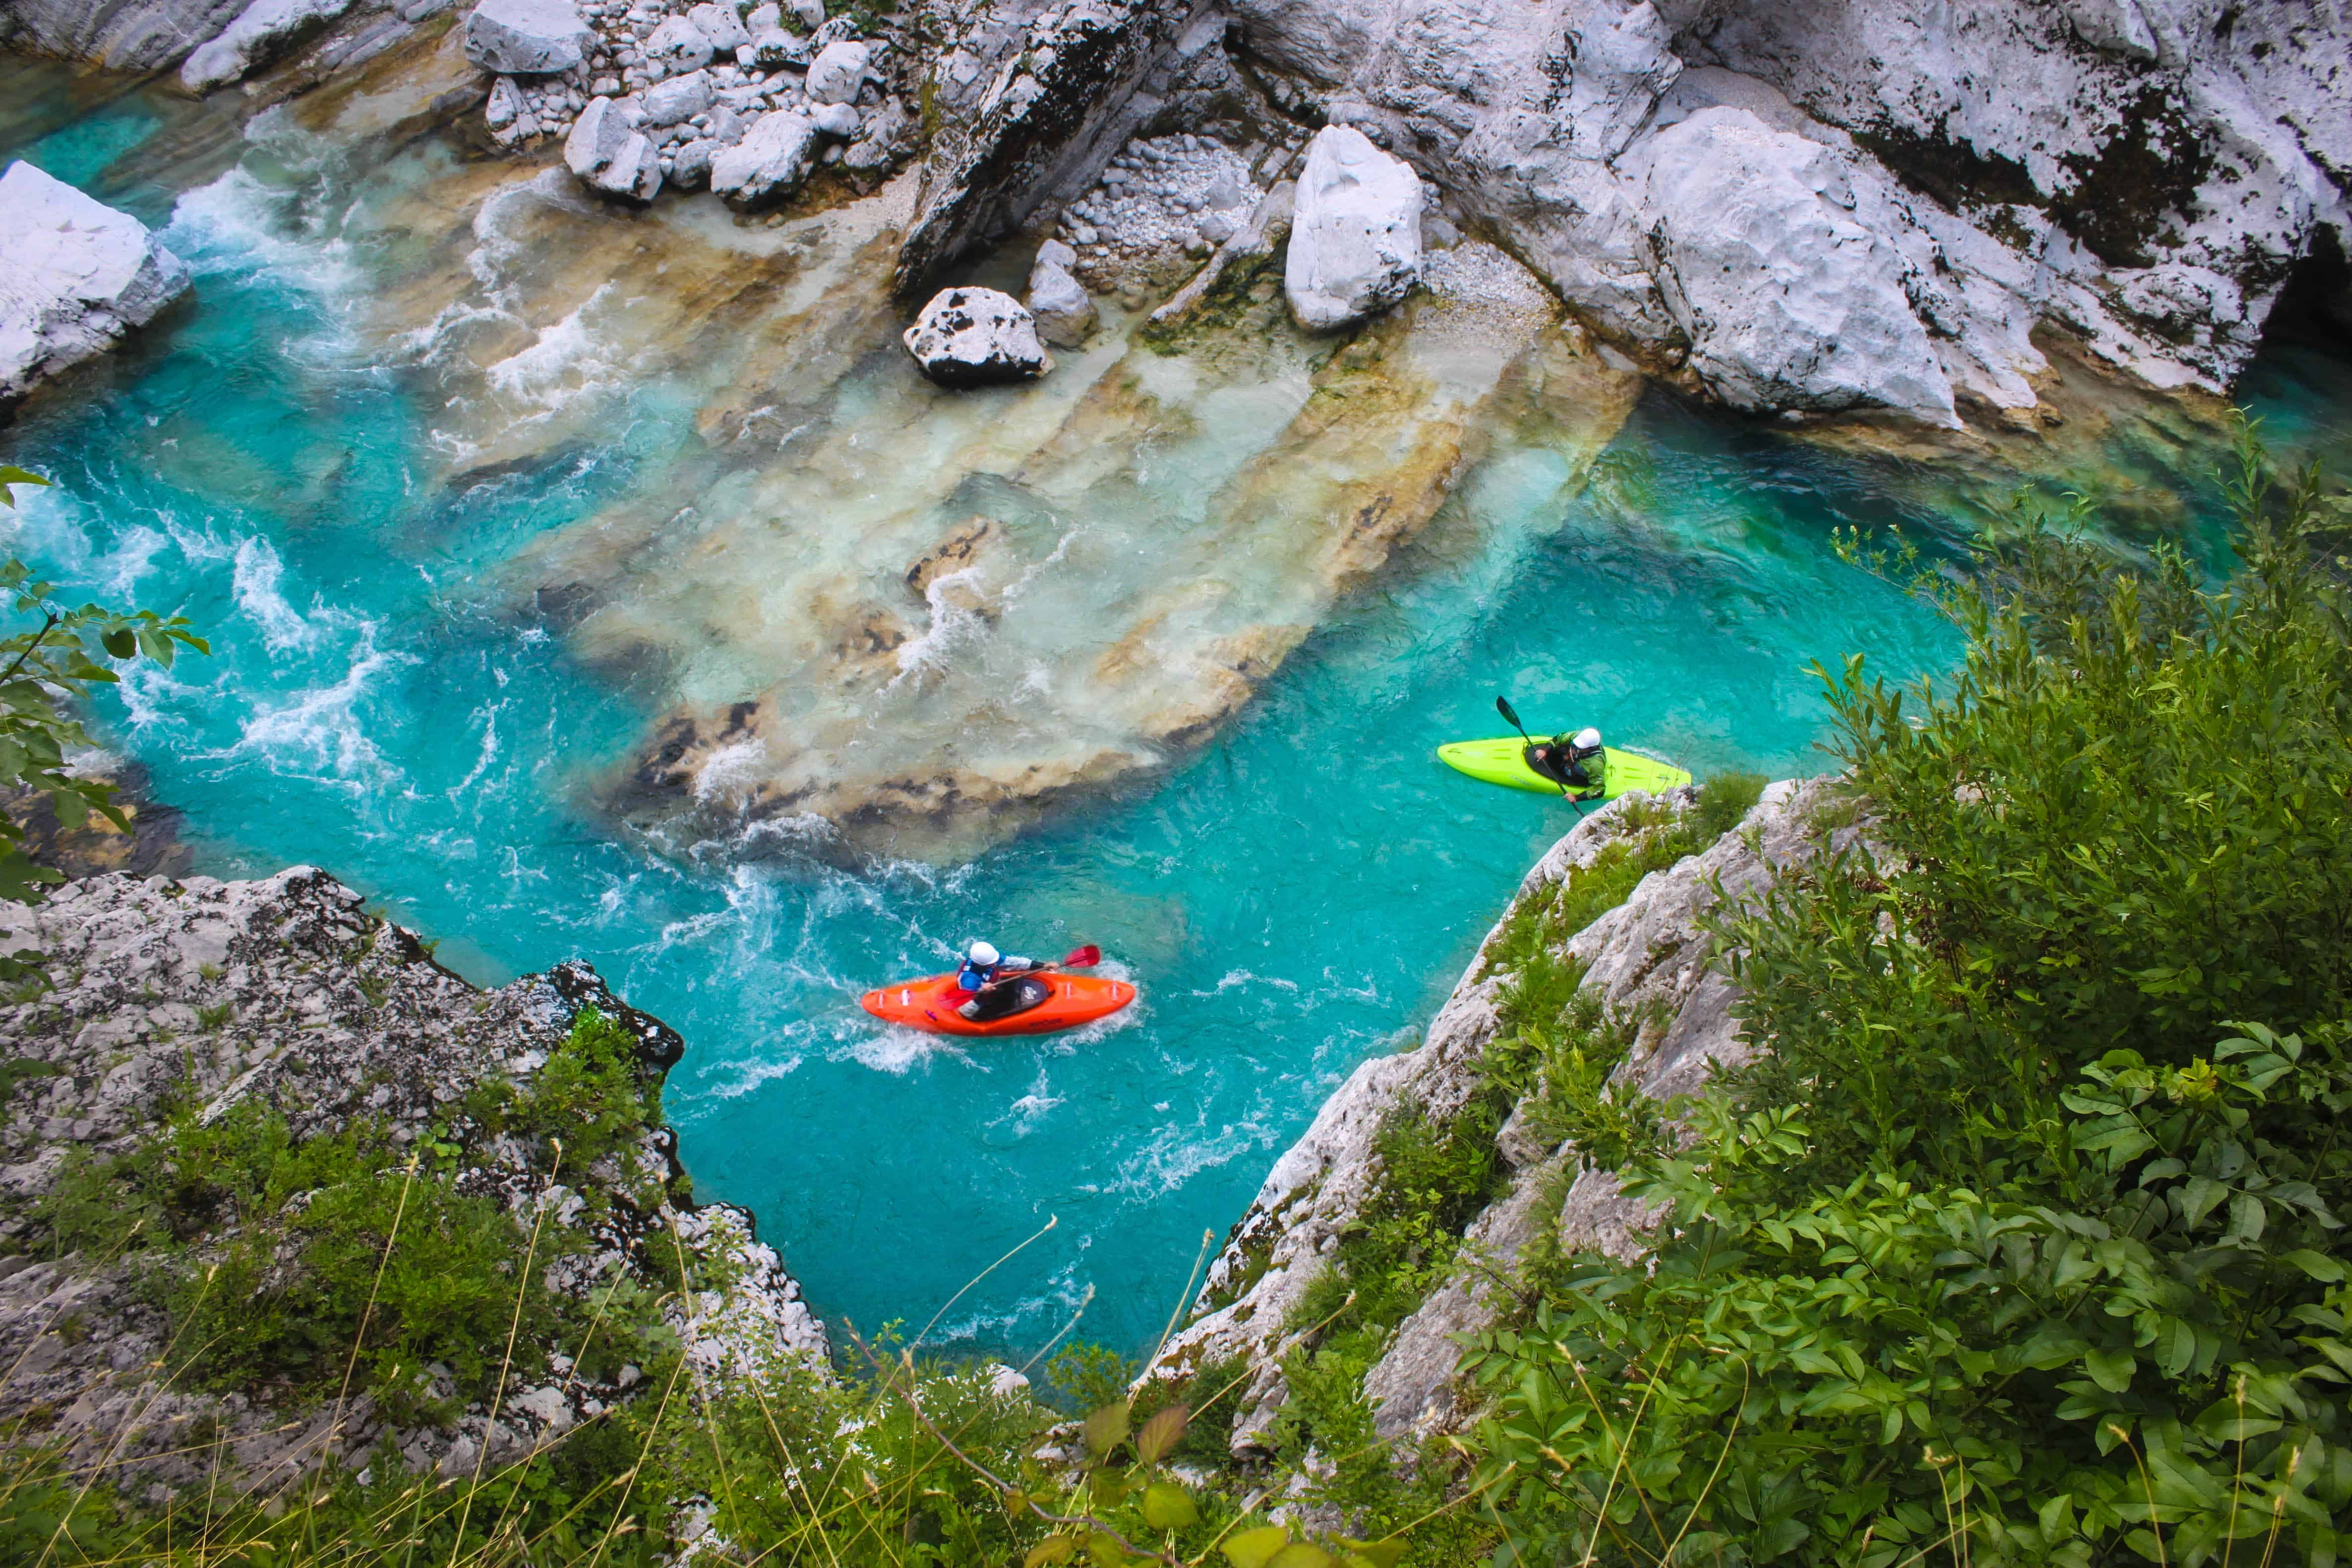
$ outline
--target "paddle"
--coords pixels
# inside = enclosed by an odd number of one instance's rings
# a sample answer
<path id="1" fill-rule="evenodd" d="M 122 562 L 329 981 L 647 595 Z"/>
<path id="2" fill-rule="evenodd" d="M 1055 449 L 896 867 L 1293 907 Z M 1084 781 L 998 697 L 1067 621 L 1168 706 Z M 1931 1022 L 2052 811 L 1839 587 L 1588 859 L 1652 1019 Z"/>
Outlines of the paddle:
<path id="1" fill-rule="evenodd" d="M 1500 715 L 1518 731 L 1530 749 L 1536 744 L 1525 728 L 1512 706 L 1504 696 L 1498 695 L 1496 700 L 1496 706 Z M 1564 781 L 1554 780 L 1559 784 L 1563 797 L 1580 818 L 1582 815 L 1581 805 Z"/>
<path id="2" fill-rule="evenodd" d="M 1090 967 L 1101 963 L 1101 952 L 1098 945 L 1088 943 L 1072 952 L 1061 961 L 1060 967 Z"/>

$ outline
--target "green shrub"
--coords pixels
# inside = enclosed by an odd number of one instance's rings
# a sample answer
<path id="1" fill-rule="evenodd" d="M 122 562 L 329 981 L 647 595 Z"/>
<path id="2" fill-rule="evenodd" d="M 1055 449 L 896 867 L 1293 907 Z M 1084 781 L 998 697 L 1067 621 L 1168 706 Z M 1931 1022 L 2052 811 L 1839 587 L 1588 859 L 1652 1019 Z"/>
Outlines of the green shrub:
<path id="1" fill-rule="evenodd" d="M 2352 646 L 2344 592 L 2318 554 L 2314 486 L 2278 497 L 2249 441 L 2233 485 L 2242 568 L 2222 591 L 2200 592 L 2174 555 L 2135 576 L 2082 538 L 2032 524 L 1988 541 L 1968 589 L 1929 581 L 1970 637 L 1965 668 L 1948 689 L 1895 692 L 1851 664 L 1828 684 L 1874 854 L 1859 847 L 1784 879 L 1765 904 L 1730 921 L 1746 1030 L 1769 1050 L 1685 1108 L 1692 1143 L 1643 1161 L 1629 1190 L 1667 1206 L 1650 1259 L 1577 1258 L 1525 1325 L 1484 1335 L 1465 1363 L 1496 1402 L 1474 1445 L 1514 1561 L 1777 1563 L 1903 1568 L 1917 1563 L 2332 1564 L 2352 1529 L 2352 1247 L 2339 1216 L 2352 1205 L 2352 1159 L 2338 1131 L 2352 1104 Z"/>

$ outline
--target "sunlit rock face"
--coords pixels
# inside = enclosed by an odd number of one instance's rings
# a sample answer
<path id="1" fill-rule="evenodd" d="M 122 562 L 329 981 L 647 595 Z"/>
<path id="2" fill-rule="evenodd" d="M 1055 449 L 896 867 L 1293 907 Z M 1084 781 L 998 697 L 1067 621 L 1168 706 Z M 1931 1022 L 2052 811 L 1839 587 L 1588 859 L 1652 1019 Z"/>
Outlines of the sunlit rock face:
<path id="1" fill-rule="evenodd" d="M 188 271 L 136 217 L 107 206 L 26 162 L 17 161 L 0 174 L 0 211 L 7 215 L 0 232 L 0 418 L 41 381 L 110 347 L 122 334 L 146 323 L 188 287 Z"/>

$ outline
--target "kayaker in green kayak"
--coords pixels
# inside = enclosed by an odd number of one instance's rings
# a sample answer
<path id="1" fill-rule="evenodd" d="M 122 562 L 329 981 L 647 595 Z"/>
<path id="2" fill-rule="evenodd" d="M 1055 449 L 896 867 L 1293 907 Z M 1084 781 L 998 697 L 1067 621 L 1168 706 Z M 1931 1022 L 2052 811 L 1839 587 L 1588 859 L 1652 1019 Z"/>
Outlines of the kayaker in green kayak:
<path id="1" fill-rule="evenodd" d="M 1526 755 L 1529 767 L 1573 790 L 1605 790 L 1605 752 L 1600 730 L 1589 726 L 1570 736 L 1558 737 L 1528 746 Z"/>

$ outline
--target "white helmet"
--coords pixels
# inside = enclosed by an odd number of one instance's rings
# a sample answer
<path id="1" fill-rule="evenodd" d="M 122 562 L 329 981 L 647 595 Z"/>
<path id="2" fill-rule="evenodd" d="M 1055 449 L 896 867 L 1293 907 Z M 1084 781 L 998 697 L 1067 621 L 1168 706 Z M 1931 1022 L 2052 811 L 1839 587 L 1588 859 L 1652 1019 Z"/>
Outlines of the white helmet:
<path id="1" fill-rule="evenodd" d="M 967 958 L 973 963 L 982 967 L 992 966 L 1000 962 L 1001 954 L 993 945 L 983 940 L 971 942 L 967 951 Z"/>
<path id="2" fill-rule="evenodd" d="M 1572 738 L 1572 745 L 1580 749 L 1587 749 L 1600 746 L 1601 742 L 1601 731 L 1596 728 L 1588 726 L 1576 733 Z"/>

